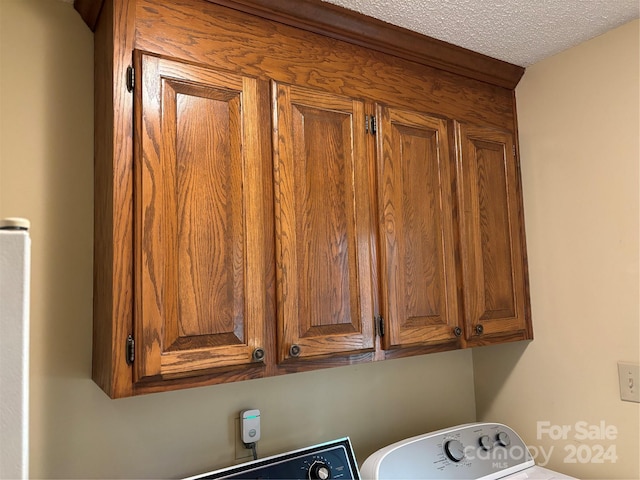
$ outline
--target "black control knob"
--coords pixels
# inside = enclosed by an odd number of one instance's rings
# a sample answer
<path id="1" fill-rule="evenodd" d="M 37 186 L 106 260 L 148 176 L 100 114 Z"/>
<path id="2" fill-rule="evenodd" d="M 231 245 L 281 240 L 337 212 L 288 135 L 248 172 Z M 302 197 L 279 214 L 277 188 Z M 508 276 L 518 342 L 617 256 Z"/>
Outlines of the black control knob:
<path id="1" fill-rule="evenodd" d="M 486 451 L 490 451 L 493 447 L 493 443 L 491 439 L 488 435 L 484 435 L 479 438 L 479 443 L 481 447 L 482 448 Z"/>
<path id="2" fill-rule="evenodd" d="M 455 462 L 461 461 L 465 456 L 463 444 L 457 440 L 450 440 L 445 443 L 444 448 L 445 452 L 449 459 Z"/>
<path id="3" fill-rule="evenodd" d="M 509 435 L 505 432 L 499 432 L 497 435 L 497 440 L 500 445 L 506 447 L 508 447 L 511 443 Z"/>
<path id="4" fill-rule="evenodd" d="M 308 478 L 311 480 L 326 480 L 331 478 L 331 470 L 326 464 L 322 462 L 316 461 L 310 466 L 308 474 Z"/>

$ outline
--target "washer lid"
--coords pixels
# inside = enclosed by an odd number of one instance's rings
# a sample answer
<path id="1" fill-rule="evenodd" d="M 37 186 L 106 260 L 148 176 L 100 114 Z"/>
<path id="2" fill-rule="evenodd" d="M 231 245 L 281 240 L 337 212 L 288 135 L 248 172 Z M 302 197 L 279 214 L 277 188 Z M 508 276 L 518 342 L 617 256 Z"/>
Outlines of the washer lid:
<path id="1" fill-rule="evenodd" d="M 572 477 L 537 466 L 532 467 L 511 475 L 506 476 L 501 480 L 572 480 L 578 480 Z"/>

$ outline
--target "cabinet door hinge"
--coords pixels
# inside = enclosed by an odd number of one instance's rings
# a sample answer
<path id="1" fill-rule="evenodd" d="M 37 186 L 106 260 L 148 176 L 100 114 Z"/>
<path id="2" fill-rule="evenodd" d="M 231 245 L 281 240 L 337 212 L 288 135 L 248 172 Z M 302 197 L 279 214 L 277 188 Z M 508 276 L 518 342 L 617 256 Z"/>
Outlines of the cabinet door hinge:
<path id="1" fill-rule="evenodd" d="M 515 158 L 516 156 L 516 149 L 515 145 L 512 145 L 512 153 Z"/>
<path id="2" fill-rule="evenodd" d="M 375 135 L 377 132 L 377 126 L 376 117 L 374 116 L 365 115 L 365 133 Z"/>
<path id="3" fill-rule="evenodd" d="M 384 318 L 380 315 L 375 316 L 376 333 L 379 337 L 383 337 L 385 333 L 385 331 Z"/>
<path id="4" fill-rule="evenodd" d="M 135 70 L 132 65 L 127 67 L 126 76 L 126 84 L 128 92 L 132 92 L 134 90 L 135 84 Z"/>
<path id="5" fill-rule="evenodd" d="M 135 342 L 132 336 L 133 335 L 128 335 L 126 342 L 126 361 L 128 365 L 132 365 L 135 359 Z"/>

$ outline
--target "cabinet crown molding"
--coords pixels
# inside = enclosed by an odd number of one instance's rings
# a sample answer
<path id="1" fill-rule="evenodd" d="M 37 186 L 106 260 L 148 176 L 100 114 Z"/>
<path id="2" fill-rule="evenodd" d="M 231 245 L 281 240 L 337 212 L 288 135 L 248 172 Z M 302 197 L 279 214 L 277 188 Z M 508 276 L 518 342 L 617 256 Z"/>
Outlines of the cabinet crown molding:
<path id="1" fill-rule="evenodd" d="M 203 0 L 267 19 L 388 54 L 424 65 L 467 77 L 511 90 L 515 88 L 525 71 L 523 67 L 512 64 L 366 16 L 342 7 L 316 0 Z M 74 6 L 90 29 L 94 30 L 105 0 L 74 0 Z"/>

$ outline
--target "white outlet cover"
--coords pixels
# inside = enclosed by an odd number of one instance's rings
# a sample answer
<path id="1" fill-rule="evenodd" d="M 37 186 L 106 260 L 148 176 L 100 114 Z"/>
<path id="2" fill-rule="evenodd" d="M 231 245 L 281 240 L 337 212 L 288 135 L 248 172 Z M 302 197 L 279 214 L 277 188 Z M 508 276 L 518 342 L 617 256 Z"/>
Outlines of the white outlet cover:
<path id="1" fill-rule="evenodd" d="M 620 392 L 620 400 L 640 403 L 640 364 L 627 362 L 618 362 L 618 369 Z"/>

